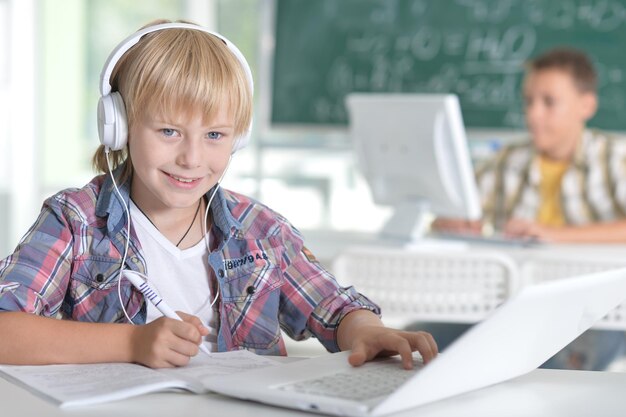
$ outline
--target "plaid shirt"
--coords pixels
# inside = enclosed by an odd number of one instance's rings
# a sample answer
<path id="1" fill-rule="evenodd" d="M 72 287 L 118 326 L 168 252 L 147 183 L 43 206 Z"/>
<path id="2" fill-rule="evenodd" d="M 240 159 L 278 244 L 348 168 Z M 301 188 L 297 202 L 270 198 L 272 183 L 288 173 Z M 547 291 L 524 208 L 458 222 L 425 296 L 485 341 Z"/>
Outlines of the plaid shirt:
<path id="1" fill-rule="evenodd" d="M 578 225 L 600 222 L 609 222 L 626 217 L 626 141 L 622 138 L 610 136 L 602 132 L 591 130 L 585 130 L 577 147 L 573 161 L 565 173 L 561 182 L 561 204 L 567 224 Z M 490 160 L 477 172 L 478 184 L 483 201 L 484 219 L 499 229 L 512 217 L 535 220 L 541 203 L 540 194 L 541 176 L 537 151 L 531 142 L 507 146 L 494 158 Z"/>
<path id="2" fill-rule="evenodd" d="M 209 254 L 210 278 L 213 288 L 219 283 L 220 301 L 216 307 L 219 312 L 218 351 L 248 349 L 260 354 L 287 355 L 280 327 L 292 338 L 301 340 L 313 335 L 330 351 L 338 351 L 336 332 L 340 322 L 346 314 L 357 309 L 367 309 L 379 314 L 379 307 L 351 287 L 343 288 L 308 252 L 298 231 L 279 215 L 263 205 L 237 193 L 219 189 L 211 207 L 214 225 L 212 233 L 219 241 L 218 248 Z M 125 322 L 117 293 L 118 275 L 126 238 L 126 215 L 108 176 L 100 175 L 81 189 L 64 190 L 46 200 L 38 219 L 20 242 L 14 253 L 0 263 L 0 311 L 23 311 L 40 315 L 89 322 Z M 145 297 L 126 280 L 121 283 L 122 300 L 129 315 L 135 324 L 144 324 L 146 320 Z M 149 274 L 139 242 L 132 227 L 126 268 Z M 129 196 L 129 183 L 119 188 L 127 205 Z"/>

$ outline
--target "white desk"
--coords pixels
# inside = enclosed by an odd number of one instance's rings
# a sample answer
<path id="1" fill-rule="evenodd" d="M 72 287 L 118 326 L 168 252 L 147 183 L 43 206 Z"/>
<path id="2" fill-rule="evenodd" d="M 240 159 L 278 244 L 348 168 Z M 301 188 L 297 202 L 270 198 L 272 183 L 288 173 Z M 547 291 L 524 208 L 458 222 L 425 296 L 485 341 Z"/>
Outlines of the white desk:
<path id="1" fill-rule="evenodd" d="M 514 380 L 393 415 L 394 416 L 445 417 L 586 417 L 592 415 L 605 417 L 622 416 L 626 413 L 626 397 L 623 393 L 626 386 L 626 374 L 618 373 L 575 371 L 560 371 L 539 369 Z M 312 414 L 231 399 L 215 395 L 198 395 L 183 393 L 165 393 L 146 395 L 126 400 L 93 406 L 70 409 L 61 409 L 20 387 L 0 378 L 0 415 L 8 417 L 53 417 L 62 416 L 99 417 L 136 417 L 140 416 L 161 417 L 203 417 L 212 416 L 245 417 L 316 416 Z"/>

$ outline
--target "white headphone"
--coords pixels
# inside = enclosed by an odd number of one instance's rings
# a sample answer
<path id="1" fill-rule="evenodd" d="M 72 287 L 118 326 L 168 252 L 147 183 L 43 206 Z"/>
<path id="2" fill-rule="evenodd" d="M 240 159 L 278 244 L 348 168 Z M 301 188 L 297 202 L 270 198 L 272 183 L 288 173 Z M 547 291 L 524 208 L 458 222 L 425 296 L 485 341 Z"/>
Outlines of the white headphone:
<path id="1" fill-rule="evenodd" d="M 140 41 L 141 37 L 152 32 L 169 29 L 181 29 L 198 30 L 212 35 L 222 40 L 237 59 L 244 70 L 251 92 L 253 92 L 254 86 L 251 70 L 245 58 L 238 48 L 226 38 L 219 34 L 193 24 L 181 23 L 165 23 L 148 27 L 134 33 L 122 41 L 111 53 L 106 61 L 100 77 L 100 90 L 101 96 L 98 103 L 97 113 L 99 138 L 102 145 L 111 150 L 121 150 L 127 145 L 128 127 L 127 116 L 123 100 L 119 92 L 111 92 L 110 77 L 115 66 L 124 53 Z M 245 147 L 250 140 L 251 124 L 240 137 L 236 138 L 232 153 Z"/>

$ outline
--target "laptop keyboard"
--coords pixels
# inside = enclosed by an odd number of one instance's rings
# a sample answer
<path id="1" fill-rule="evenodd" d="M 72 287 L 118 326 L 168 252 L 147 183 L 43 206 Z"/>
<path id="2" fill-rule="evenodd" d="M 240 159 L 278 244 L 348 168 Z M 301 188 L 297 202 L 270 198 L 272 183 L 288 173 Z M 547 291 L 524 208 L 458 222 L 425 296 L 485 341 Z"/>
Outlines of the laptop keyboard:
<path id="1" fill-rule="evenodd" d="M 401 368 L 398 363 L 379 366 L 373 366 L 368 369 L 349 370 L 313 379 L 305 380 L 278 386 L 276 388 L 284 391 L 338 398 L 357 401 L 364 401 L 388 395 L 410 378 L 421 368 L 421 362 L 415 365 L 414 370 L 410 371 Z"/>

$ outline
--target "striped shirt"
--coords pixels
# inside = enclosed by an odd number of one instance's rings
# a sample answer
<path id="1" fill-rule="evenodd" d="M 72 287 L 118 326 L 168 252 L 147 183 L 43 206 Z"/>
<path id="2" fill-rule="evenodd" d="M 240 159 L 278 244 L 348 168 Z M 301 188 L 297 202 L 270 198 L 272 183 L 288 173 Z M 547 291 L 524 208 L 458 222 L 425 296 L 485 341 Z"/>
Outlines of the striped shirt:
<path id="1" fill-rule="evenodd" d="M 220 298 L 215 307 L 219 318 L 217 345 L 219 351 L 247 349 L 259 354 L 287 355 L 280 329 L 297 341 L 313 335 L 330 351 L 339 351 L 336 336 L 338 325 L 347 314 L 358 309 L 368 309 L 380 315 L 379 307 L 351 287 L 341 287 L 330 273 L 319 264 L 303 245 L 303 239 L 299 232 L 282 217 L 262 204 L 240 194 L 221 189 L 217 192 L 211 208 L 213 221 L 212 238 L 219 239 L 218 248 L 209 254 L 209 279 L 214 290 L 219 288 Z M 64 190 L 46 200 L 39 216 L 10 256 L 0 262 L 0 311 L 22 311 L 44 316 L 88 322 L 125 322 L 117 293 L 118 275 L 126 238 L 126 215 L 109 177 L 101 174 L 83 188 Z M 129 315 L 135 324 L 144 324 L 146 320 L 145 297 L 126 280 L 121 283 L 122 300 Z M 149 274 L 140 244 L 132 227 L 126 268 Z M 127 205 L 129 196 L 129 183 L 119 188 Z"/>
<path id="2" fill-rule="evenodd" d="M 609 222 L 626 217 L 626 140 L 593 130 L 585 130 L 575 152 L 574 158 L 564 174 L 560 186 L 560 200 L 565 222 L 570 225 L 582 225 L 600 222 Z M 478 185 L 481 196 L 485 222 L 490 223 L 497 229 L 501 229 L 508 219 L 515 217 L 532 221 L 536 220 L 541 203 L 540 192 L 542 178 L 537 151 L 531 142 L 506 146 L 495 158 L 487 162 L 477 173 Z"/>

